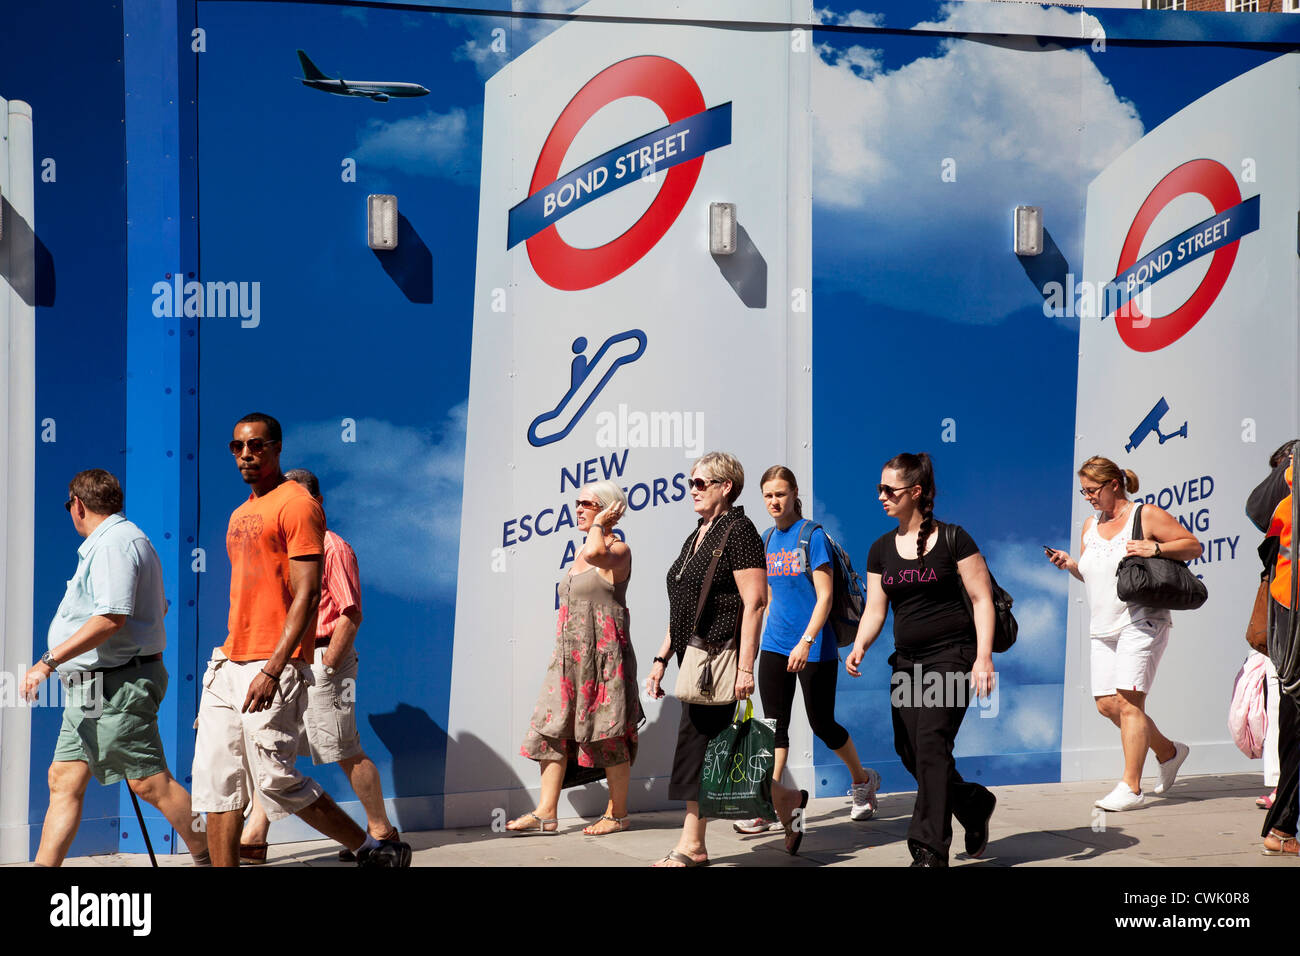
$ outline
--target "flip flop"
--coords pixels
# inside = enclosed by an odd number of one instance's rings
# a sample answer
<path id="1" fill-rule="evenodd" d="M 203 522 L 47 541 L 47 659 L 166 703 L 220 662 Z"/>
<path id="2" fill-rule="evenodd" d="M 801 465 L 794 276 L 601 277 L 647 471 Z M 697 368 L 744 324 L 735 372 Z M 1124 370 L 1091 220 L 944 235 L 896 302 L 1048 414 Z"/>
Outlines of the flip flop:
<path id="1" fill-rule="evenodd" d="M 664 865 L 670 861 L 681 864 L 682 868 L 702 867 L 710 865 L 710 861 L 707 857 L 703 860 L 697 860 L 676 850 L 671 850 L 663 859 L 652 865 L 652 868 L 677 868 L 675 867 L 667 867 Z"/>
<path id="2" fill-rule="evenodd" d="M 583 828 L 582 832 L 586 835 L 597 836 L 603 836 L 625 831 L 630 828 L 629 819 L 628 815 L 621 817 L 614 817 L 607 814 L 603 814 L 595 823 Z M 593 827 L 597 826 L 602 821 L 609 821 L 617 824 L 613 829 L 601 831 L 594 830 Z"/>
<path id="3" fill-rule="evenodd" d="M 801 811 L 806 808 L 809 800 L 809 793 L 805 790 L 801 790 L 798 811 L 800 811 L 799 827 L 796 831 L 790 826 L 785 826 L 785 849 L 789 855 L 797 855 L 803 839 L 805 829 Z M 792 813 L 792 823 L 794 818 Z"/>
<path id="4" fill-rule="evenodd" d="M 241 843 L 239 847 L 239 859 L 241 865 L 264 865 L 267 861 L 268 844 L 264 843 Z"/>
<path id="5" fill-rule="evenodd" d="M 543 835 L 558 835 L 558 818 L 542 818 L 534 812 L 529 812 L 515 819 L 521 821 L 531 818 L 535 821 L 535 825 L 512 828 L 508 828 L 504 831 L 509 834 L 520 835 L 539 833 Z"/>

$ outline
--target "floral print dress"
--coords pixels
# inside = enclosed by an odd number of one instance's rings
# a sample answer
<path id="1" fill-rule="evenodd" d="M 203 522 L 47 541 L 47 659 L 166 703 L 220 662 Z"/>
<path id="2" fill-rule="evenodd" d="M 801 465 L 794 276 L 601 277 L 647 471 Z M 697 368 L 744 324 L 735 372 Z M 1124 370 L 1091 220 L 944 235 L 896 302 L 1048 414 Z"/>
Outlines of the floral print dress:
<path id="1" fill-rule="evenodd" d="M 628 613 L 625 601 L 627 581 L 610 584 L 592 566 L 578 573 L 566 575 L 559 589 L 560 604 L 555 648 L 520 754 L 534 760 L 576 759 L 581 767 L 602 768 L 634 761 L 637 747 L 637 727 L 643 717 L 638 695 L 635 655 L 628 636 Z"/>

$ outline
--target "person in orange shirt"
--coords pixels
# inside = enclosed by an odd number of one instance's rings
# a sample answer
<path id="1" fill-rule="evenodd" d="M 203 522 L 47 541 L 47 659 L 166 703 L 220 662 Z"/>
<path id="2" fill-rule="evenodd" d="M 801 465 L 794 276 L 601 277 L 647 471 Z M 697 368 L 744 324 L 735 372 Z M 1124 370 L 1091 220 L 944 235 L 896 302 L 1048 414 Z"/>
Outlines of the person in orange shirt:
<path id="1" fill-rule="evenodd" d="M 352 850 L 361 866 L 401 866 L 401 844 L 381 844 L 352 821 L 317 783 L 294 767 L 312 674 L 323 555 L 324 513 L 304 487 L 285 478 L 280 469 L 281 429 L 276 418 L 253 412 L 236 423 L 230 447 L 241 475 L 252 491 L 248 500 L 233 512 L 228 526 L 227 549 L 231 564 L 229 631 L 225 643 L 214 651 L 203 679 L 192 773 L 194 810 L 206 812 L 209 847 L 214 866 L 237 866 L 243 812 L 251 798 L 244 767 L 246 762 L 260 802 L 271 821 L 293 814 L 334 841 Z"/>

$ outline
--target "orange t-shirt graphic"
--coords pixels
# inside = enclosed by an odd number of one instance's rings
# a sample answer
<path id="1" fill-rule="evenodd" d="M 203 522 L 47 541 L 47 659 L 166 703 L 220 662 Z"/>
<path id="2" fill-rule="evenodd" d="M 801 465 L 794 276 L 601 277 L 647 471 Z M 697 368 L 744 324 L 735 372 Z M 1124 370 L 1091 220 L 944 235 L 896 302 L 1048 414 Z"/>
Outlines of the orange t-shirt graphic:
<path id="1" fill-rule="evenodd" d="M 280 639 L 293 598 L 289 559 L 323 554 L 324 512 L 303 486 L 288 480 L 261 497 L 251 497 L 232 513 L 228 528 L 227 549 L 231 564 L 229 635 L 221 650 L 230 660 L 240 661 L 269 659 Z M 315 615 L 311 617 L 291 658 L 310 663 L 314 658 Z"/>

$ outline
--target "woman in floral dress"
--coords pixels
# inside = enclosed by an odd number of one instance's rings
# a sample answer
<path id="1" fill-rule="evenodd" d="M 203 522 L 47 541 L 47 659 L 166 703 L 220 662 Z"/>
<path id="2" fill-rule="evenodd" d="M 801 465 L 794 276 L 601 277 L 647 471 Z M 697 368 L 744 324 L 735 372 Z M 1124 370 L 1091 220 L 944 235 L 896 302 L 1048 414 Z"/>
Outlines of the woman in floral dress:
<path id="1" fill-rule="evenodd" d="M 541 764 L 541 791 L 537 809 L 507 823 L 508 831 L 554 833 L 558 828 L 558 802 L 567 761 L 576 759 L 580 767 L 605 769 L 611 797 L 603 817 L 582 831 L 589 835 L 603 835 L 627 829 L 630 767 L 636 756 L 638 725 L 642 716 L 637 690 L 635 657 L 628 635 L 628 615 L 625 596 L 631 569 L 631 553 L 626 543 L 611 533 L 626 507 L 626 496 L 612 481 L 599 481 L 581 488 L 576 505 L 576 526 L 588 536 L 560 586 L 556 646 L 520 753 Z"/>

